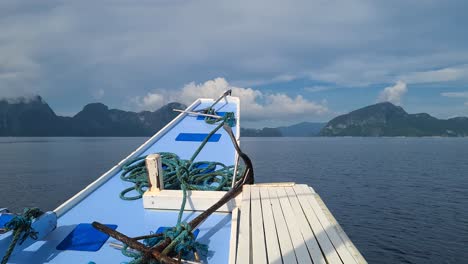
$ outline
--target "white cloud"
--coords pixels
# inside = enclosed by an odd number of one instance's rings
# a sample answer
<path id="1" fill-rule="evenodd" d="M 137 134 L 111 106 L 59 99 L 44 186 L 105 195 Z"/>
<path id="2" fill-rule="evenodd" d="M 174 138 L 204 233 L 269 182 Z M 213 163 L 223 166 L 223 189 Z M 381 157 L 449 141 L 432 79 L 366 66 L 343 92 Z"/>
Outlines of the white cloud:
<path id="1" fill-rule="evenodd" d="M 40 100 L 41 102 L 45 103 L 45 101 L 41 98 L 36 95 L 30 94 L 31 95 L 27 95 L 19 97 L 4 97 L 0 98 L 0 101 L 5 101 L 11 104 L 26 104 L 31 102 Z"/>
<path id="2" fill-rule="evenodd" d="M 148 110 L 153 111 L 161 107 L 165 104 L 168 103 L 168 98 L 167 98 L 161 94 L 148 92 L 145 96 L 141 97 L 139 96 L 135 97 L 131 100 L 136 106 L 136 110 Z"/>
<path id="3" fill-rule="evenodd" d="M 333 87 L 328 86 L 324 86 L 316 85 L 318 86 L 304 87 L 304 89 L 305 91 L 314 93 L 317 92 L 325 91 L 330 90 L 335 88 Z"/>
<path id="4" fill-rule="evenodd" d="M 292 81 L 321 81 L 335 87 L 373 86 L 401 80 L 407 84 L 417 83 L 442 82 L 449 88 L 467 84 L 468 36 L 464 27 L 468 20 L 464 13 L 468 2 L 432 1 L 318 1 L 300 0 L 292 2 L 259 0 L 255 1 L 118 1 L 111 6 L 105 1 L 63 1 L 45 0 L 39 5 L 24 1 L 0 1 L 0 96 L 22 95 L 26 93 L 40 94 L 57 106 L 57 112 L 72 112 L 93 98 L 92 90 L 105 86 L 105 103 L 119 108 L 124 100 L 140 94 L 139 103 L 147 107 L 155 107 L 162 102 L 158 97 L 144 96 L 154 87 L 179 87 L 192 80 L 206 80 L 214 76 L 227 76 L 237 87 L 250 87 Z M 301 101 L 291 92 L 304 93 L 302 86 L 288 90 L 291 99 Z M 264 103 L 266 95 L 262 94 L 258 99 Z"/>
<path id="5" fill-rule="evenodd" d="M 386 101 L 391 102 L 395 104 L 400 104 L 401 102 L 402 97 L 407 91 L 407 84 L 401 81 L 398 81 L 394 86 L 386 87 L 380 94 L 378 100 L 382 102 Z"/>
<path id="6" fill-rule="evenodd" d="M 468 91 L 464 92 L 444 92 L 440 94 L 445 97 L 458 98 L 468 98 Z"/>
<path id="7" fill-rule="evenodd" d="M 198 84 L 194 82 L 187 84 L 181 89 L 168 92 L 157 91 L 150 93 L 143 97 L 137 97 L 133 99 L 139 109 L 153 110 L 171 101 L 177 101 L 188 105 L 198 98 L 216 98 L 228 89 L 232 89 L 232 95 L 240 97 L 241 102 L 242 120 L 253 121 L 259 120 L 294 121 L 328 113 L 329 111 L 325 101 L 319 103 L 307 100 L 303 96 L 299 95 L 292 97 L 282 93 L 266 93 L 250 88 L 245 88 L 233 86 L 227 82 L 224 78 L 217 78 Z"/>
<path id="8" fill-rule="evenodd" d="M 466 65 L 462 65 L 454 67 L 449 67 L 435 70 L 416 72 L 405 75 L 400 78 L 407 83 L 427 83 L 448 82 L 453 81 L 468 80 L 468 65 L 464 64 Z"/>

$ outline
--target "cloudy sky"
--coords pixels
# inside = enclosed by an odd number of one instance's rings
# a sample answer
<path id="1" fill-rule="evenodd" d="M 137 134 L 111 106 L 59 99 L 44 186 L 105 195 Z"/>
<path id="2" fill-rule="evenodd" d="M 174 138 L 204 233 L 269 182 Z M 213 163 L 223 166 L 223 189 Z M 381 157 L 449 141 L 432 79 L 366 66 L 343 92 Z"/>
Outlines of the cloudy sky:
<path id="1" fill-rule="evenodd" d="M 188 103 L 198 96 L 216 97 L 223 90 L 230 88 L 243 100 L 242 118 L 247 126 L 279 125 L 307 121 L 325 121 L 338 114 L 380 101 L 390 101 L 403 106 L 409 112 L 426 112 L 441 118 L 468 114 L 468 1 L 432 0 L 353 1 L 349 0 L 291 1 L 191 1 L 187 0 L 137 1 L 35 1 L 1 0 L 0 5 L 0 98 L 40 94 L 58 114 L 73 115 L 89 102 L 102 102 L 113 108 L 132 110 L 154 110 L 172 100 Z"/>

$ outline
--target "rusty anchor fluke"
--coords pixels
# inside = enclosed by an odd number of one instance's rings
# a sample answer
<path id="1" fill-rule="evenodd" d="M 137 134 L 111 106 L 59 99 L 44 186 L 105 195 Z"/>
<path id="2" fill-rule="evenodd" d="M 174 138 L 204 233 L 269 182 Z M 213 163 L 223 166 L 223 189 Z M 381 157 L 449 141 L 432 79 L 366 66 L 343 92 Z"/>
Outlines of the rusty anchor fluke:
<path id="1" fill-rule="evenodd" d="M 170 238 L 166 238 L 163 242 L 156 246 L 157 247 L 150 248 L 145 245 L 137 240 L 129 237 L 98 222 L 92 222 L 93 227 L 102 232 L 107 234 L 115 239 L 120 241 L 132 248 L 139 251 L 144 255 L 148 257 L 152 257 L 162 263 L 173 264 L 177 264 L 179 262 L 168 256 L 162 253 L 166 247 L 170 245 L 172 241 Z M 250 174 L 247 168 L 246 175 L 238 183 L 217 202 L 212 206 L 188 223 L 192 229 L 194 229 L 209 217 L 215 211 L 240 193 L 244 184 L 246 180 Z"/>

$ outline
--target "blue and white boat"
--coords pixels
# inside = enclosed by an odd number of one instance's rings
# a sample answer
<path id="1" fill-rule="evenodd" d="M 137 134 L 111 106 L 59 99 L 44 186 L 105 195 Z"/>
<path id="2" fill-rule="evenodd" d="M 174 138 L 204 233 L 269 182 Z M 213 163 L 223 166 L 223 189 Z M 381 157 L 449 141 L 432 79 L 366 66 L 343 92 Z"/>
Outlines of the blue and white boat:
<path id="1" fill-rule="evenodd" d="M 310 186 L 288 182 L 282 183 L 253 184 L 253 169 L 240 149 L 240 100 L 227 92 L 218 99 L 198 99 L 166 126 L 128 156 L 88 186 L 51 212 L 41 212 L 33 208 L 22 215 L 10 214 L 7 209 L 0 209 L 0 259 L 5 263 L 158 263 L 164 263 L 367 263 L 340 227 L 318 195 Z M 145 240 L 140 238 L 146 234 L 152 237 Z"/>

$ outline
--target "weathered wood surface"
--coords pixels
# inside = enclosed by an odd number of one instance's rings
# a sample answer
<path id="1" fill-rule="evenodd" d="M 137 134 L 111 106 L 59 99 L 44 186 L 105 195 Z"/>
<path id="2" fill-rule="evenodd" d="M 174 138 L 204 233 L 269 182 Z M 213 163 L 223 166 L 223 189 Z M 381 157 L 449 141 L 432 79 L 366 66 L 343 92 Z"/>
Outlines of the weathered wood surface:
<path id="1" fill-rule="evenodd" d="M 238 226 L 234 226 L 239 231 L 235 256 L 235 260 L 230 259 L 230 263 L 272 263 L 276 264 L 285 263 L 323 263 L 336 264 L 367 263 L 346 235 L 323 203 L 319 196 L 309 186 L 301 184 L 289 184 L 281 184 L 244 186 L 240 211 L 238 218 Z"/>

